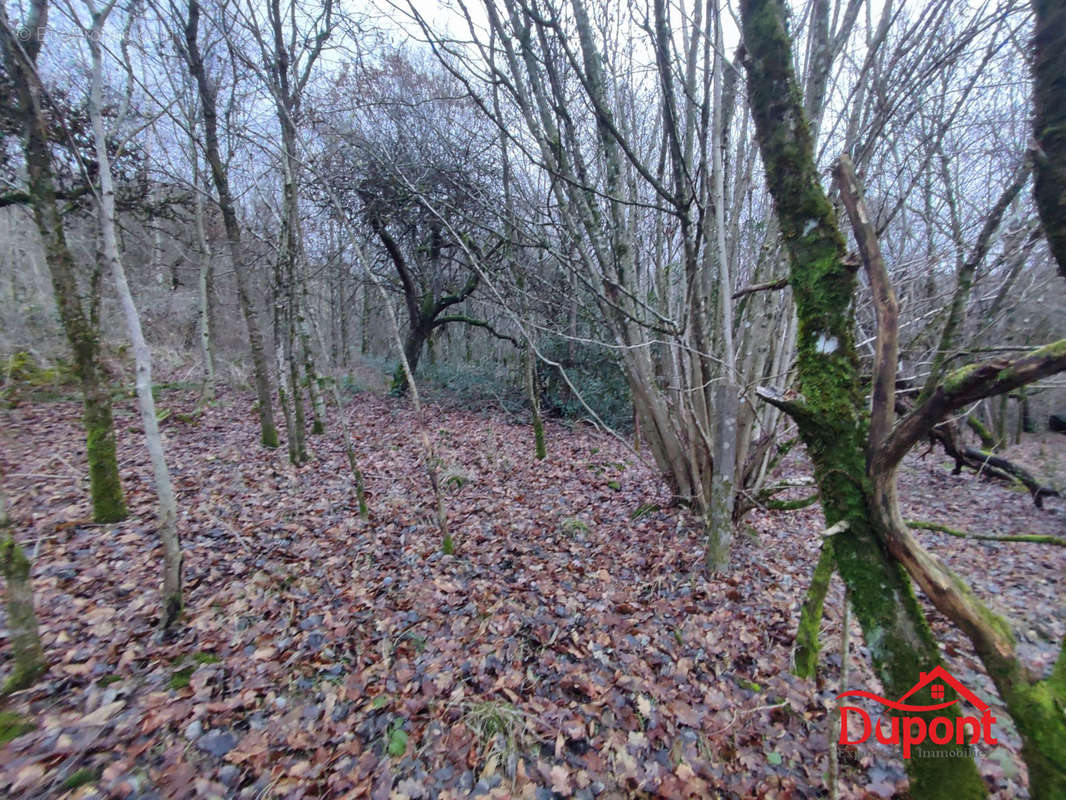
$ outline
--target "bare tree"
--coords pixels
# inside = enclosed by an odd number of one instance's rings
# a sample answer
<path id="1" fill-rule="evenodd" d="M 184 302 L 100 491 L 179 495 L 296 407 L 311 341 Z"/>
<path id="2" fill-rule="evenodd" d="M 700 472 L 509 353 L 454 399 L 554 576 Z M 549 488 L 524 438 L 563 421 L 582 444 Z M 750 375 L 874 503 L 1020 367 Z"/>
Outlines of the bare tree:
<path id="1" fill-rule="evenodd" d="M 204 129 L 204 147 L 225 229 L 227 256 L 236 276 L 239 303 L 247 326 L 254 373 L 262 445 L 272 448 L 277 447 L 279 443 L 273 415 L 269 376 L 262 333 L 252 301 L 241 241 L 241 232 L 226 163 L 222 156 L 219 138 L 217 87 L 209 77 L 200 44 L 200 0 L 189 0 L 186 15 L 179 14 L 177 7 L 172 6 L 173 18 L 182 20 L 181 53 L 196 84 L 200 103 Z"/>
<path id="2" fill-rule="evenodd" d="M 114 522 L 125 519 L 127 512 L 117 467 L 115 437 L 110 396 L 100 358 L 101 350 L 99 316 L 99 275 L 95 273 L 90 281 L 88 298 L 83 299 L 79 291 L 74 259 L 68 246 L 57 198 L 57 190 L 53 168 L 47 109 L 49 96 L 36 68 L 42 42 L 39 33 L 47 28 L 48 0 L 32 0 L 22 26 L 16 31 L 8 18 L 6 8 L 0 10 L 0 41 L 3 51 L 3 65 L 14 86 L 17 106 L 15 110 L 22 130 L 22 146 L 28 174 L 28 197 L 44 247 L 60 318 L 74 357 L 74 368 L 80 382 L 83 398 L 83 423 L 86 431 L 90 484 L 94 521 Z"/>
<path id="3" fill-rule="evenodd" d="M 151 351 L 143 333 L 139 315 L 128 283 L 118 240 L 114 182 L 108 149 L 109 135 L 104 117 L 103 35 L 107 21 L 115 7 L 115 0 L 98 10 L 92 0 L 84 0 L 91 20 L 88 25 L 81 23 L 72 7 L 71 14 L 85 35 L 91 55 L 91 79 L 89 111 L 96 151 L 99 185 L 98 208 L 103 257 L 109 266 L 118 294 L 134 354 L 137 398 L 152 466 L 158 505 L 158 530 L 164 553 L 160 630 L 166 632 L 177 621 L 182 609 L 182 552 L 177 526 L 177 507 L 174 490 L 167 465 L 152 390 Z"/>

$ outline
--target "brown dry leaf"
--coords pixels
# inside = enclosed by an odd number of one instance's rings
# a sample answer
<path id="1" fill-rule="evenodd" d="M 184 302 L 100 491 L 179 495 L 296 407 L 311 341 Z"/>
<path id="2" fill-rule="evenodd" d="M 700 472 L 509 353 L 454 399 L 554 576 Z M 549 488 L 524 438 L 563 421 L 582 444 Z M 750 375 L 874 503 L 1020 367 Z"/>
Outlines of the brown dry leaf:
<path id="1" fill-rule="evenodd" d="M 569 796 L 572 792 L 570 785 L 570 773 L 566 766 L 559 764 L 555 764 L 550 771 L 550 776 L 552 784 L 552 790 L 565 796 Z"/>
<path id="2" fill-rule="evenodd" d="M 86 726 L 93 725 L 101 725 L 105 724 L 126 705 L 124 700 L 116 700 L 106 705 L 102 706 L 95 711 L 82 718 L 81 724 Z"/>
<path id="3" fill-rule="evenodd" d="M 14 782 L 11 787 L 11 795 L 14 796 L 20 792 L 37 784 L 45 774 L 45 767 L 39 763 L 31 763 L 19 769 Z"/>

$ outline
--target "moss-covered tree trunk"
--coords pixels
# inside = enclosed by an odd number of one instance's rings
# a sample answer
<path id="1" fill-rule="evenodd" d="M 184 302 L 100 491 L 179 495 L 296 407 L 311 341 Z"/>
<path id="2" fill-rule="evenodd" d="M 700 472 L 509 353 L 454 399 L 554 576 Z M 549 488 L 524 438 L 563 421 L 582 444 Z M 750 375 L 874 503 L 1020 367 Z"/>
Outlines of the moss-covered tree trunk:
<path id="1" fill-rule="evenodd" d="M 429 335 L 429 330 L 422 326 L 421 314 L 417 319 L 410 322 L 410 326 L 404 339 L 403 352 L 409 368 L 413 374 L 417 369 L 425 343 Z M 393 373 L 393 377 L 390 386 L 390 393 L 398 397 L 406 396 L 409 386 L 403 362 L 398 363 Z"/>
<path id="2" fill-rule="evenodd" d="M 0 571 L 6 583 L 7 621 L 13 656 L 13 669 L 0 690 L 0 694 L 6 694 L 30 687 L 47 668 L 39 636 L 30 575 L 31 563 L 12 535 L 11 522 L 6 509 L 6 499 L 0 488 Z"/>
<path id="3" fill-rule="evenodd" d="M 860 385 L 851 311 L 856 265 L 848 261 L 835 215 L 818 180 L 812 145 L 793 69 L 786 7 L 782 0 L 745 0 L 741 6 L 751 106 L 766 174 L 790 260 L 790 279 L 799 322 L 798 351 L 799 398 L 786 399 L 765 393 L 764 398 L 780 406 L 796 420 L 814 467 L 827 524 L 843 528 L 831 538 L 838 569 L 849 590 L 878 677 L 889 697 L 899 698 L 940 661 L 938 649 L 905 572 L 878 541 L 871 483 L 866 477 L 866 452 L 870 422 Z M 973 762 L 960 746 L 925 745 L 906 762 L 916 798 L 980 798 L 988 794 Z"/>
<path id="4" fill-rule="evenodd" d="M 835 568 L 835 559 L 831 540 L 825 540 L 822 545 L 819 559 L 813 573 L 810 586 L 801 610 L 793 656 L 793 672 L 800 677 L 814 678 L 817 672 L 819 649 L 819 635 L 824 603 Z"/>
<path id="5" fill-rule="evenodd" d="M 47 21 L 47 3 L 43 0 L 34 0 L 25 24 L 18 36 L 3 12 L 1 32 L 5 70 L 14 85 L 28 179 L 28 192 L 50 272 L 60 318 L 74 357 L 74 369 L 82 389 L 93 517 L 96 522 L 107 523 L 125 519 L 127 512 L 118 471 L 111 403 L 100 361 L 100 345 L 98 321 L 95 312 L 84 309 L 77 283 L 74 260 L 66 242 L 62 216 L 58 208 L 49 144 L 48 123 L 42 106 L 45 92 L 36 69 L 36 60 L 41 42 L 36 31 L 44 31 Z M 23 31 L 32 34 L 23 38 Z"/>

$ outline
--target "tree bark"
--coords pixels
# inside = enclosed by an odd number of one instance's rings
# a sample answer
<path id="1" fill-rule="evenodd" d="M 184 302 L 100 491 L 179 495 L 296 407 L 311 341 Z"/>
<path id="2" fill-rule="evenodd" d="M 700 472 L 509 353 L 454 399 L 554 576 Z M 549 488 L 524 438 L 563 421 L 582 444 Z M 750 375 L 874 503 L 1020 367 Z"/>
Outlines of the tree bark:
<path id="1" fill-rule="evenodd" d="M 37 73 L 36 62 L 41 43 L 35 36 L 47 26 L 47 0 L 33 0 L 26 24 L 19 33 L 31 33 L 23 42 L 10 25 L 5 9 L 0 12 L 5 67 L 15 86 L 18 113 L 22 127 L 22 143 L 28 174 L 28 191 L 36 225 L 42 239 L 61 321 L 74 357 L 74 368 L 82 389 L 93 518 L 98 523 L 116 522 L 126 518 L 127 512 L 117 465 L 115 436 L 110 396 L 107 390 L 100 358 L 100 334 L 92 298 L 89 313 L 83 307 L 77 284 L 74 260 L 66 241 L 62 217 L 58 208 L 49 144 L 47 123 L 43 109 L 45 90 Z"/>
<path id="2" fill-rule="evenodd" d="M 0 488 L 0 571 L 6 582 L 7 621 L 13 657 L 13 669 L 0 690 L 1 696 L 30 687 L 46 671 L 47 667 L 39 635 L 31 579 L 31 563 L 13 537 L 11 521 L 6 508 L 6 498 Z"/>
<path id="3" fill-rule="evenodd" d="M 101 40 L 105 22 L 113 5 L 103 12 L 94 14 L 91 29 L 86 32 L 92 59 L 92 69 L 89 111 L 94 138 L 99 180 L 99 218 L 104 257 L 110 266 L 125 319 L 135 358 L 137 396 L 152 466 L 158 502 L 158 530 L 164 553 L 160 630 L 166 632 L 177 620 L 183 607 L 182 586 L 182 552 L 177 526 L 177 508 L 174 490 L 167 466 L 152 392 L 150 348 L 144 336 L 136 306 L 128 284 L 118 245 L 114 185 L 107 144 L 108 138 L 103 116 L 103 68 Z"/>
<path id="4" fill-rule="evenodd" d="M 199 0 L 189 0 L 187 20 L 185 24 L 183 56 L 196 83 L 204 122 L 205 150 L 216 191 L 226 233 L 227 255 L 234 271 L 237 284 L 238 298 L 248 331 L 255 383 L 262 445 L 269 448 L 278 448 L 279 442 L 273 414 L 269 375 L 264 340 L 251 298 L 249 280 L 243 258 L 240 229 L 225 163 L 221 156 L 218 133 L 217 94 L 207 75 L 198 40 L 200 9 Z"/>

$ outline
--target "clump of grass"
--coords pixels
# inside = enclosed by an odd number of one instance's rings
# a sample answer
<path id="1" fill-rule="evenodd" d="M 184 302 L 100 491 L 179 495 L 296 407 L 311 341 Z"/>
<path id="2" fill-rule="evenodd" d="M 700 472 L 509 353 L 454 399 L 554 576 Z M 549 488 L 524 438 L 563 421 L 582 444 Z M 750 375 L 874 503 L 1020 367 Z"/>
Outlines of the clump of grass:
<path id="1" fill-rule="evenodd" d="M 634 510 L 630 516 L 630 519 L 635 521 L 641 519 L 661 510 L 659 505 L 652 503 L 642 503 Z"/>
<path id="2" fill-rule="evenodd" d="M 75 790 L 85 785 L 95 782 L 98 777 L 96 769 L 82 768 L 76 771 L 67 778 L 63 783 L 63 788 L 69 791 Z"/>
<path id="3" fill-rule="evenodd" d="M 578 517 L 572 517 L 563 520 L 561 524 L 561 528 L 564 534 L 573 537 L 580 533 L 587 533 L 589 530 L 589 525 Z"/>
<path id="4" fill-rule="evenodd" d="M 186 666 L 175 671 L 170 678 L 169 685 L 171 689 L 176 691 L 186 688 L 190 685 L 192 675 L 195 670 L 196 666 Z"/>
<path id="5" fill-rule="evenodd" d="M 0 745 L 5 744 L 35 729 L 34 723 L 15 712 L 5 710 L 0 712 Z"/>
<path id="6" fill-rule="evenodd" d="M 473 701 L 468 704 L 463 719 L 465 725 L 479 740 L 482 750 L 491 746 L 492 751 L 500 754 L 506 763 L 523 746 L 527 728 L 525 714 L 514 705 L 500 701 Z"/>
<path id="7" fill-rule="evenodd" d="M 453 467 L 444 471 L 441 481 L 442 485 L 446 488 L 457 492 L 470 482 L 470 476 L 458 468 Z"/>
<path id="8" fill-rule="evenodd" d="M 221 659 L 213 653 L 207 652 L 197 652 L 192 655 L 193 660 L 199 664 L 211 664 L 220 663 Z"/>
<path id="9" fill-rule="evenodd" d="M 395 757 L 400 757 L 404 755 L 407 749 L 408 741 L 408 735 L 403 726 L 405 723 L 404 719 L 398 717 L 390 723 L 387 734 L 387 751 L 390 756 Z"/>

